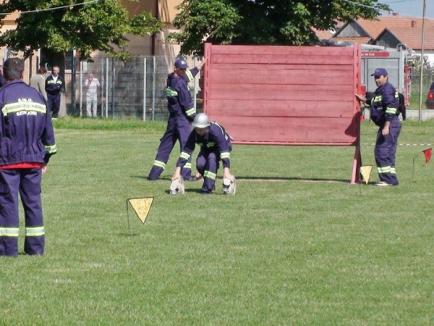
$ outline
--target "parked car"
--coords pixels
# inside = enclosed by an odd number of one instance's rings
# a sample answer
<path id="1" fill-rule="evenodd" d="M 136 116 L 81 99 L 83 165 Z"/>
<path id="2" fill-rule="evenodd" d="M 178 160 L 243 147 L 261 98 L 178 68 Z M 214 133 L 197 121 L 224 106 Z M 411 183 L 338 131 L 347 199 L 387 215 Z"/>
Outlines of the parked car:
<path id="1" fill-rule="evenodd" d="M 434 82 L 433 82 L 430 87 L 430 90 L 428 92 L 426 103 L 427 108 L 430 109 L 434 109 Z"/>

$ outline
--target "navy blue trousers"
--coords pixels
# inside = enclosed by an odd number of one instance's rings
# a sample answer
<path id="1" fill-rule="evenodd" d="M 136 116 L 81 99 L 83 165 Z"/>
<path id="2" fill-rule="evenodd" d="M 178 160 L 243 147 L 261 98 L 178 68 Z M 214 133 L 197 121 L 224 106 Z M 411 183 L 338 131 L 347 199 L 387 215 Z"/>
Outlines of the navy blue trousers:
<path id="1" fill-rule="evenodd" d="M 0 170 L 0 256 L 18 256 L 19 222 L 18 193 L 20 195 L 24 210 L 25 216 L 25 232 L 24 253 L 31 255 L 44 255 L 45 235 L 41 199 L 41 169 L 18 169 L 14 170 Z"/>
<path id="2" fill-rule="evenodd" d="M 56 95 L 47 94 L 47 107 L 48 111 L 52 113 L 52 117 L 55 118 L 57 118 L 59 113 L 60 107 L 61 95 L 60 93 Z"/>
<path id="3" fill-rule="evenodd" d="M 215 189 L 215 185 L 216 177 L 219 166 L 219 162 L 220 158 L 218 153 L 217 155 L 214 151 L 200 151 L 197 158 L 196 163 L 196 167 L 199 173 L 203 174 L 204 180 L 202 187 L 202 192 L 211 192 Z"/>
<path id="4" fill-rule="evenodd" d="M 375 158 L 377 166 L 380 181 L 382 181 L 392 185 L 399 185 L 395 167 L 396 154 L 398 139 L 400 133 L 401 127 L 400 122 L 397 118 L 391 122 L 389 135 L 383 137 L 381 130 L 383 129 L 379 127 L 375 148 Z"/>
<path id="5" fill-rule="evenodd" d="M 164 170 L 169 159 L 170 154 L 176 142 L 179 141 L 180 145 L 180 152 L 184 148 L 192 129 L 189 121 L 183 116 L 170 116 L 168 122 L 166 130 L 163 136 L 160 140 L 160 143 L 155 160 L 148 176 L 148 180 L 157 180 Z M 191 156 L 189 160 L 183 168 L 181 172 L 182 177 L 188 181 L 191 177 Z"/>

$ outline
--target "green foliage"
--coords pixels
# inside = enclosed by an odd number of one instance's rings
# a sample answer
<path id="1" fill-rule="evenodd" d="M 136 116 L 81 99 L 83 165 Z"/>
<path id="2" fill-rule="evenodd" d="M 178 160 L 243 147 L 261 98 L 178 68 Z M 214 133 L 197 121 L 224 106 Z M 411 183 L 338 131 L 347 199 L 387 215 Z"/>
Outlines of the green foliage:
<path id="1" fill-rule="evenodd" d="M 179 7 L 180 11 L 176 17 L 174 22 L 175 26 L 183 30 L 179 33 L 171 34 L 169 37 L 182 44 L 181 52 L 185 53 L 196 52 L 200 52 L 202 38 L 206 38 L 220 44 L 230 43 L 233 38 L 237 36 L 236 30 L 241 18 L 234 7 L 227 4 L 225 0 L 204 1 L 202 0 L 184 0 Z"/>
<path id="2" fill-rule="evenodd" d="M 184 0 L 179 7 L 180 11 L 174 22 L 175 26 L 182 31 L 172 34 L 171 38 L 183 44 L 180 51 L 186 54 L 203 54 L 203 42 L 209 42 L 216 44 L 266 44 L 299 45 L 307 44 L 317 40 L 312 28 L 324 30 L 334 27 L 336 21 L 346 21 L 360 17 L 367 18 L 373 18 L 379 15 L 381 9 L 389 9 L 386 5 L 381 4 L 376 0 L 365 0 L 357 1 L 359 5 L 343 0 L 326 1 L 320 0 L 299 1 L 295 0 L 262 0 L 250 1 L 228 0 Z M 369 8 L 364 6 L 373 6 Z"/>
<path id="3" fill-rule="evenodd" d="M 65 52 L 72 49 L 78 50 L 83 59 L 88 57 L 93 50 L 100 50 L 120 58 L 125 58 L 127 54 L 125 47 L 127 43 L 126 34 L 131 33 L 141 35 L 146 35 L 158 31 L 162 25 L 156 18 L 146 12 L 132 18 L 128 17 L 128 12 L 115 0 L 102 0 L 98 2 L 82 6 L 70 7 L 53 11 L 43 11 L 36 13 L 23 14 L 17 20 L 17 29 L 6 32 L 0 36 L 0 46 L 7 46 L 12 49 L 24 51 L 27 56 L 35 50 L 41 48 L 47 48 L 55 52 Z M 0 5 L 0 12 L 24 11 L 49 8 L 76 3 L 80 3 L 84 1 L 56 0 L 15 0 Z"/>

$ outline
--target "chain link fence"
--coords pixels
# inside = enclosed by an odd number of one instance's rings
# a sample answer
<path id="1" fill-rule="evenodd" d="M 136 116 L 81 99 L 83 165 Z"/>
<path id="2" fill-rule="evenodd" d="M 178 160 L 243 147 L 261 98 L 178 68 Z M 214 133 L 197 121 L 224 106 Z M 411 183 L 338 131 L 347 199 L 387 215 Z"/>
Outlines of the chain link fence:
<path id="1" fill-rule="evenodd" d="M 87 94 L 89 90 L 86 86 L 86 80 L 92 74 L 98 80 L 100 85 L 97 90 L 97 117 L 114 119 L 119 118 L 127 118 L 140 119 L 145 121 L 156 120 L 166 120 L 168 115 L 166 97 L 163 92 L 166 85 L 167 75 L 172 71 L 174 62 L 168 62 L 166 56 L 142 56 L 134 57 L 127 61 L 123 61 L 107 57 L 95 57 L 92 62 L 80 62 L 75 64 L 75 69 L 65 74 L 65 79 L 71 90 L 67 92 L 66 105 L 67 109 L 66 113 L 73 116 L 88 117 L 88 109 L 89 103 Z M 409 97 L 409 109 L 419 109 L 420 73 L 419 69 L 412 69 L 406 91 Z M 202 109 L 202 94 L 199 74 L 190 86 L 195 108 L 199 113 Z M 426 108 L 427 95 L 431 85 L 434 81 L 434 71 L 427 68 L 424 72 L 424 80 L 422 92 L 422 109 Z M 195 58 L 188 58 L 190 68 L 195 66 L 200 62 Z"/>
<path id="2" fill-rule="evenodd" d="M 410 86 L 410 99 L 409 108 L 414 109 L 419 109 L 420 83 L 420 69 L 413 69 L 410 77 L 411 81 Z M 424 69 L 423 75 L 422 98 L 422 109 L 427 108 L 427 96 L 431 85 L 434 81 L 434 70 L 430 69 Z"/>
<path id="3" fill-rule="evenodd" d="M 65 75 L 66 82 L 71 88 L 66 100 L 68 115 L 84 117 L 89 117 L 90 101 L 88 101 L 90 89 L 86 85 L 86 81 L 91 75 L 98 80 L 100 86 L 97 89 L 97 117 L 114 119 L 119 118 L 126 118 L 141 119 L 145 121 L 167 119 L 168 114 L 166 97 L 163 91 L 166 86 L 167 77 L 173 68 L 173 62 L 167 62 L 166 57 L 152 56 L 142 56 L 132 58 L 126 62 L 108 57 L 97 57 L 91 62 L 84 62 L 76 63 L 76 67 L 70 73 Z M 201 100 L 200 75 L 189 85 L 196 109 L 201 110 Z M 199 63 L 196 58 L 189 58 L 189 66 L 193 67 Z"/>

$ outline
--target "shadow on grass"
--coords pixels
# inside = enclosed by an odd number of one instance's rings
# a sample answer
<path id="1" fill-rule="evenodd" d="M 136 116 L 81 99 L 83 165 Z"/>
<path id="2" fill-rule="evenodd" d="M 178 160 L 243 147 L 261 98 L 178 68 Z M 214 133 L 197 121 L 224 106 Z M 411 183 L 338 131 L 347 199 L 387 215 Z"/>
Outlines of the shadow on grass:
<path id="1" fill-rule="evenodd" d="M 349 179 L 325 178 L 314 178 L 292 177 L 278 177 L 256 176 L 236 176 L 237 181 L 238 180 L 264 182 L 292 181 L 315 182 L 343 183 L 350 183 Z M 162 181 L 171 181 L 171 177 L 165 176 L 157 180 L 151 181 L 149 182 Z M 148 181 L 146 176 L 134 176 L 134 175 L 130 178 L 136 178 L 143 179 Z M 194 192 L 200 192 L 200 190 L 195 189 L 191 189 L 185 191 Z M 193 182 L 201 181 L 202 180 L 189 181 L 187 180 L 188 183 Z"/>
<path id="2" fill-rule="evenodd" d="M 194 193 L 205 194 L 203 193 L 202 193 L 201 189 L 196 189 L 198 188 L 194 189 L 189 188 L 185 189 L 185 192 L 188 193 Z M 170 190 L 165 190 L 165 193 L 169 195 L 171 195 L 170 192 Z M 172 195 L 175 196 L 177 195 Z"/>
<path id="3" fill-rule="evenodd" d="M 133 175 L 131 176 L 130 177 L 130 178 L 134 178 L 141 179 L 151 182 L 160 181 L 171 181 L 171 177 L 169 176 L 164 176 L 156 180 L 151 180 L 153 181 L 148 180 L 147 176 L 145 175 Z"/>
<path id="4" fill-rule="evenodd" d="M 278 177 L 256 176 L 236 176 L 236 179 L 240 181 L 264 182 L 275 182 L 290 181 L 315 182 L 338 183 L 342 183 L 349 184 L 351 180 L 347 179 L 343 179 L 325 178 L 314 178 L 292 177 Z"/>
<path id="5" fill-rule="evenodd" d="M 122 232 L 118 233 L 119 236 L 128 237 L 139 236 L 140 234 L 141 233 L 136 233 L 130 232 L 132 233 L 126 232 Z"/>

